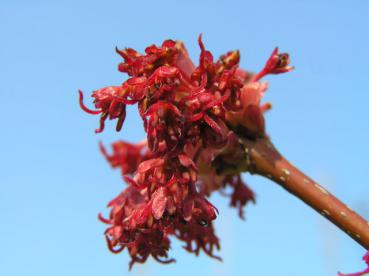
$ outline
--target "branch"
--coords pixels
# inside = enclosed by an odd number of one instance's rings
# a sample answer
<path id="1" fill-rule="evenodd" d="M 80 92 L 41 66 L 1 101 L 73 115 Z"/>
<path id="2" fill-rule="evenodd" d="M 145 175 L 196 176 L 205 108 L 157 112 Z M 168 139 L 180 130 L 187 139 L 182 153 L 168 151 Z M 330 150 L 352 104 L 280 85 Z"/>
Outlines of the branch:
<path id="1" fill-rule="evenodd" d="M 366 249 L 369 250 L 369 223 L 321 186 L 288 162 L 275 148 L 267 138 L 254 141 L 246 139 L 242 139 L 242 143 L 248 156 L 248 168 L 250 172 L 267 177 L 277 183 L 289 192 L 299 198 L 322 215 L 329 220 L 355 240 Z"/>

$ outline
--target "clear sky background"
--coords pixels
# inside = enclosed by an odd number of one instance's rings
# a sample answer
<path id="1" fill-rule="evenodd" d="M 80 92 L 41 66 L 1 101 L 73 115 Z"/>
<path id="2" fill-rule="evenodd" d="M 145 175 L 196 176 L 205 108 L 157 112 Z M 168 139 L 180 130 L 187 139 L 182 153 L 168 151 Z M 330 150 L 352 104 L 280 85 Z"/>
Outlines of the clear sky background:
<path id="1" fill-rule="evenodd" d="M 217 56 L 237 47 L 241 52 L 241 67 L 256 71 L 260 69 L 275 46 L 290 53 L 296 70 L 288 74 L 268 77 L 271 86 L 264 100 L 273 102 L 273 109 L 267 116 L 267 130 L 276 145 L 291 161 L 342 199 L 369 220 L 369 143 L 369 0 L 338 1 L 276 1 L 272 0 L 250 1 L 125 1 L 32 1 L 2 0 L 0 4 L 0 96 L 1 102 L 0 169 L 0 275 L 7 276 L 35 275 L 40 276 L 107 275 L 111 276 L 132 275 L 272 275 L 277 276 L 302 275 L 335 275 L 337 269 L 346 272 L 358 270 L 364 266 L 361 260 L 364 250 L 334 226 L 275 184 L 259 177 L 244 175 L 245 179 L 257 194 L 257 204 L 246 209 L 247 221 L 239 220 L 236 210 L 228 208 L 228 199 L 214 195 L 211 200 L 221 209 L 216 222 L 217 232 L 221 240 L 223 263 L 204 256 L 196 257 L 184 251 L 179 243 L 174 242 L 170 254 L 177 259 L 177 264 L 164 266 L 151 260 L 143 266 L 138 265 L 128 274 L 128 259 L 126 252 L 115 256 L 107 250 L 103 236 L 105 226 L 97 220 L 97 212 L 107 213 L 106 203 L 124 188 L 118 172 L 112 171 L 98 151 L 97 141 L 108 143 L 122 138 L 132 142 L 142 139 L 144 134 L 136 112 L 131 109 L 122 132 L 115 133 L 113 123 L 108 123 L 104 134 L 94 135 L 99 119 L 81 112 L 77 100 L 77 90 L 82 88 L 86 92 L 109 85 L 119 84 L 127 78 L 115 69 L 121 58 L 114 52 L 114 47 L 130 46 L 141 51 L 148 45 L 169 38 L 184 40 L 193 60 L 197 60 L 199 52 L 196 40 L 199 33 L 203 31 L 203 42 Z"/>

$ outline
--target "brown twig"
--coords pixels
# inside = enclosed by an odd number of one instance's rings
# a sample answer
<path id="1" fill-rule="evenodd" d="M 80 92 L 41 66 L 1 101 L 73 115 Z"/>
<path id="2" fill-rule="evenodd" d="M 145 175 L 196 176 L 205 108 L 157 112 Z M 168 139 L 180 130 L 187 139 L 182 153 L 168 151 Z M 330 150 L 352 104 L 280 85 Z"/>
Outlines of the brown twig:
<path id="1" fill-rule="evenodd" d="M 247 163 L 250 172 L 267 177 L 277 183 L 285 189 L 302 200 L 349 235 L 361 245 L 365 248 L 369 250 L 369 222 L 364 219 L 320 185 L 314 181 L 288 162 L 275 148 L 268 139 L 261 139 L 254 141 L 243 139 L 242 143 L 248 156 Z"/>

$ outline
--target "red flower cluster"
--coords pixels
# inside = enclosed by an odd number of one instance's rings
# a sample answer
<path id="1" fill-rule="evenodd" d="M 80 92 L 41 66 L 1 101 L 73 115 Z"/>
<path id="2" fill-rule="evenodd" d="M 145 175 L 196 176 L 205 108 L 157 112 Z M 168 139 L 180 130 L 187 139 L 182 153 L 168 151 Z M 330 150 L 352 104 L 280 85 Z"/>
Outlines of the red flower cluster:
<path id="1" fill-rule="evenodd" d="M 262 76 L 290 71 L 288 54 L 280 54 L 275 50 L 260 74 L 254 75 L 239 68 L 240 55 L 238 51 L 231 51 L 214 61 L 212 54 L 205 49 L 200 36 L 198 41 L 201 49 L 199 64 L 196 68 L 182 43 L 170 40 L 164 41 L 160 47 L 154 45 L 147 47 L 143 55 L 130 48 L 116 51 L 124 59 L 117 68 L 131 77 L 120 86 L 109 86 L 93 92 L 94 103 L 97 110 L 91 110 L 83 104 L 83 95 L 80 90 L 80 104 L 82 109 L 91 114 L 101 114 L 99 127 L 96 132 L 103 131 L 106 119 L 117 119 L 117 131 L 121 130 L 126 114 L 126 105 L 137 104 L 147 136 L 146 140 L 136 145 L 120 141 L 113 144 L 113 151 L 110 156 L 101 144 L 101 151 L 113 167 L 120 168 L 124 179 L 129 186 L 107 206 L 112 208 L 108 220 L 99 215 L 100 220 L 110 225 L 105 233 L 109 249 L 116 254 L 126 247 L 132 259 L 130 267 L 136 262 L 143 263 L 150 255 L 159 262 L 168 263 L 174 260 L 167 258 L 171 234 L 185 243 L 185 249 L 198 255 L 201 249 L 210 256 L 219 259 L 213 252 L 214 248 L 219 249 L 219 242 L 214 230 L 212 222 L 217 216 L 217 209 L 206 199 L 213 190 L 232 189 L 230 206 L 238 207 L 240 216 L 243 217 L 243 207 L 250 201 L 254 201 L 254 194 L 242 181 L 240 173 L 247 169 L 247 154 L 239 140 L 240 136 L 254 139 L 265 136 L 265 130 L 263 113 L 270 108 L 270 104 L 261 105 L 260 100 L 267 88 L 267 84 L 258 82 Z"/>

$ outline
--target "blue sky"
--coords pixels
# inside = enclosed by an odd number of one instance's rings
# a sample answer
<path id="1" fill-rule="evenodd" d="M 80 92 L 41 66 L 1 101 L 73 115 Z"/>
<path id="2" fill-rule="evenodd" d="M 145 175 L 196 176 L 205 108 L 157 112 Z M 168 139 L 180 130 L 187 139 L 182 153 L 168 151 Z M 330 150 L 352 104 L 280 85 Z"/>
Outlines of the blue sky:
<path id="1" fill-rule="evenodd" d="M 77 89 L 88 91 L 121 82 L 127 78 L 115 69 L 120 59 L 113 48 L 129 46 L 141 51 L 148 45 L 170 38 L 183 40 L 194 60 L 198 57 L 197 35 L 202 31 L 204 44 L 217 56 L 231 49 L 241 50 L 241 66 L 250 70 L 258 71 L 275 46 L 290 53 L 296 70 L 288 74 L 268 77 L 271 86 L 264 100 L 273 102 L 273 109 L 267 116 L 267 130 L 276 145 L 286 157 L 369 220 L 369 172 L 368 167 L 369 145 L 369 90 L 369 35 L 369 1 L 348 1 L 274 1 L 270 0 L 252 1 L 33 1 L 2 0 L 0 7 L 0 93 L 3 103 L 1 109 L 2 123 L 0 141 L 0 210 L 2 217 L 0 232 L 0 275 L 68 276 L 73 275 L 207 275 L 335 275 L 336 270 L 355 271 L 364 266 L 360 259 L 365 250 L 301 202 L 270 181 L 255 176 L 245 175 L 245 180 L 257 193 L 257 204 L 246 209 L 247 221 L 239 221 L 236 210 L 229 209 L 227 199 L 217 196 L 211 198 L 221 211 L 215 225 L 222 244 L 220 254 L 224 260 L 222 264 L 203 255 L 197 258 L 187 253 L 175 241 L 171 253 L 178 260 L 175 265 L 163 266 L 151 261 L 143 266 L 136 266 L 131 273 L 127 272 L 128 254 L 112 255 L 106 248 L 103 236 L 104 226 L 96 218 L 98 212 L 107 212 L 106 203 L 124 187 L 118 172 L 112 171 L 98 151 L 97 141 L 111 142 L 122 138 L 131 141 L 142 140 L 144 133 L 135 110 L 129 109 L 127 122 L 119 134 L 110 123 L 103 134 L 95 135 L 93 131 L 97 126 L 97 119 L 82 112 L 77 103 Z"/>

